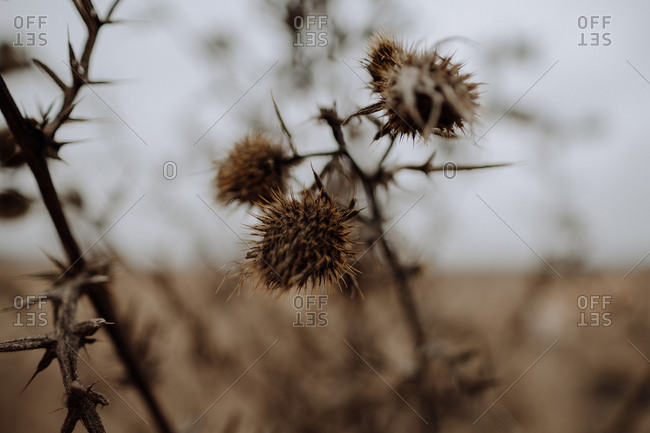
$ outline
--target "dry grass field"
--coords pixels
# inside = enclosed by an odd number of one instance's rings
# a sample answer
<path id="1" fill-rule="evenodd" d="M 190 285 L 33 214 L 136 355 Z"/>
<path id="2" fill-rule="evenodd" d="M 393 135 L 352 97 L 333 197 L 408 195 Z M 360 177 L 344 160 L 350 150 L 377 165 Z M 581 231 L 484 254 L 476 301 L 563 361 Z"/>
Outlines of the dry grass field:
<path id="1" fill-rule="evenodd" d="M 412 431 L 427 426 L 409 400 L 410 344 L 393 291 L 384 286 L 385 276 L 371 266 L 364 266 L 361 284 L 366 300 L 351 299 L 340 293 L 328 293 L 325 306 L 296 310 L 293 296 L 275 298 L 262 291 L 243 290 L 230 297 L 236 281 L 228 280 L 215 295 L 223 276 L 202 269 L 165 275 L 118 270 L 112 287 L 122 316 L 127 322 L 163 406 L 180 431 L 195 432 L 307 432 Z M 429 334 L 428 351 L 433 368 L 433 384 L 442 407 L 441 432 L 645 432 L 650 431 L 650 399 L 647 391 L 650 363 L 643 357 L 650 353 L 646 338 L 650 325 L 645 284 L 649 275 L 639 270 L 623 281 L 620 273 L 568 275 L 563 280 L 546 273 L 538 275 L 495 274 L 422 276 L 417 279 L 416 296 Z M 38 364 L 42 351 L 7 353 L 0 358 L 2 432 L 56 431 L 65 416 L 58 368 L 52 365 L 21 393 Z M 80 371 L 85 384 L 100 380 L 94 387 L 109 398 L 111 404 L 99 410 L 108 431 L 151 432 L 145 407 L 127 382 L 107 336 L 100 330 L 97 343 L 81 354 Z M 44 284 L 34 279 L 5 278 L 0 296 L 3 305 L 11 305 L 13 295 L 37 294 Z M 42 333 L 50 328 L 15 327 L 16 313 L 12 311 L 0 315 L 2 339 Z M 610 313 L 611 325 L 580 327 L 580 312 Z M 323 311 L 321 326 L 296 327 L 297 311 Z M 609 304 L 579 309 L 578 297 L 611 296 Z M 2 275 L 20 275 L 19 268 L 3 268 Z M 81 317 L 91 317 L 88 305 L 83 305 Z"/>

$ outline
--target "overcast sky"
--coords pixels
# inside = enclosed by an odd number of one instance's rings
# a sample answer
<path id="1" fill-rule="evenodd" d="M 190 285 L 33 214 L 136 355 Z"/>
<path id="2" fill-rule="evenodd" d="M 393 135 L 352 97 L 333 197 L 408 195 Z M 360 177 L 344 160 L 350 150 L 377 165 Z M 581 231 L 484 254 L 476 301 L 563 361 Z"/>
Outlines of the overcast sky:
<path id="1" fill-rule="evenodd" d="M 334 58 L 325 59 L 318 47 L 305 54 L 317 60 L 312 88 L 294 92 L 296 78 L 291 72 L 291 36 L 283 27 L 280 9 L 270 1 L 122 1 L 115 16 L 133 21 L 103 30 L 93 58 L 91 76 L 115 81 L 113 85 L 85 89 L 76 114 L 98 119 L 90 124 L 64 126 L 60 138 L 86 140 L 63 148 L 64 161 L 51 164 L 59 191 L 81 190 L 89 215 L 69 215 L 85 249 L 106 233 L 93 249 L 110 245 L 136 265 L 188 265 L 203 257 L 219 267 L 241 256 L 248 233 L 243 224 L 252 222 L 245 208 L 224 207 L 214 202 L 212 161 L 227 154 L 230 145 L 253 126 L 266 125 L 279 133 L 270 97 L 272 91 L 299 146 L 305 150 L 332 145 L 331 132 L 313 120 L 319 105 L 336 102 L 340 111 L 348 113 L 372 100 L 359 76 L 367 78 L 359 63 L 364 53 L 363 28 L 391 28 L 408 40 L 424 47 L 449 38 L 440 48 L 457 55 L 484 85 L 480 123 L 452 148 L 435 141 L 426 144 L 403 141 L 394 162 L 424 157 L 438 146 L 443 158 L 460 163 L 516 162 L 509 168 L 459 174 L 451 180 L 439 174 L 426 182 L 417 175 L 402 177 L 388 200 L 393 226 L 388 236 L 400 244 L 410 259 L 431 259 L 442 268 L 518 269 L 544 266 L 543 261 L 578 253 L 591 268 L 615 267 L 627 272 L 650 252 L 650 201 L 648 197 L 650 149 L 650 58 L 648 54 L 650 8 L 646 2 L 419 1 L 384 3 L 378 11 L 373 1 L 337 2 L 327 15 L 326 33 L 337 29 L 350 37 Z M 47 45 L 26 50 L 66 77 L 66 33 L 78 50 L 85 33 L 69 2 L 0 0 L 0 38 L 11 43 L 33 30 L 44 35 Z M 0 224 L 0 252 L 5 259 L 42 258 L 42 251 L 60 255 L 54 231 L 40 202 L 25 220 Z M 26 112 L 36 116 L 38 103 L 46 106 L 58 93 L 42 72 L 35 70 L 6 76 L 11 89 Z M 17 187 L 36 199 L 36 187 L 26 172 L 0 173 L 2 187 Z M 29 16 L 45 16 L 43 29 L 15 28 Z M 169 160 L 178 168 L 175 180 L 164 179 L 162 166 Z M 378 154 L 367 139 L 354 154 Z"/>

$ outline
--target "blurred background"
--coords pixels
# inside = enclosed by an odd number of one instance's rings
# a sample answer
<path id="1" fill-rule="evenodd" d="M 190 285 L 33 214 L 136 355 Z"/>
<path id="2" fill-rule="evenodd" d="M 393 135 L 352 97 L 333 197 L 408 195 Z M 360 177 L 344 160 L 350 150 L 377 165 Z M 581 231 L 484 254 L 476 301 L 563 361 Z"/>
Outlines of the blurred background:
<path id="1" fill-rule="evenodd" d="M 92 121 L 64 125 L 57 138 L 68 143 L 50 167 L 76 236 L 90 256 L 114 255 L 119 263 L 115 292 L 142 339 L 143 353 L 155 354 L 161 398 L 182 431 L 309 431 L 324 430 L 377 431 L 421 422 L 362 362 L 335 380 L 341 367 L 361 360 L 339 342 L 344 334 L 391 384 L 399 383 L 411 368 L 404 358 L 404 330 L 391 328 L 391 320 L 400 321 L 393 293 L 382 279 L 380 266 L 372 253 L 361 265 L 365 304 L 353 312 L 344 300 L 330 296 L 331 327 L 297 330 L 292 325 L 296 312 L 290 298 L 277 300 L 257 292 L 227 299 L 237 281 L 226 280 L 225 289 L 214 295 L 224 276 L 244 255 L 253 217 L 244 206 L 225 206 L 215 201 L 213 161 L 225 157 L 234 142 L 255 128 L 283 137 L 272 103 L 272 94 L 300 152 L 336 148 L 328 127 L 317 121 L 318 107 L 335 105 L 342 116 L 374 102 L 362 64 L 368 38 L 378 30 L 389 30 L 416 47 L 434 47 L 461 62 L 482 84 L 480 119 L 459 139 L 401 140 L 387 164 L 421 163 L 435 150 L 437 164 L 513 163 L 510 167 L 467 172 L 403 173 L 383 196 L 392 227 L 388 236 L 408 263 L 420 264 L 425 269 L 416 286 L 423 313 L 445 364 L 440 376 L 452 379 L 439 392 L 449 404 L 444 431 L 607 431 L 624 413 L 636 421 L 620 431 L 650 431 L 650 419 L 628 415 L 648 408 L 648 299 L 646 287 L 650 248 L 650 201 L 645 195 L 650 179 L 650 123 L 645 119 L 650 108 L 649 5 L 643 2 L 519 2 L 358 0 L 122 1 L 114 17 L 124 22 L 102 30 L 91 63 L 91 77 L 112 83 L 83 88 L 75 114 Z M 0 70 L 24 112 L 32 117 L 61 97 L 57 86 L 28 60 L 37 58 L 68 79 L 67 40 L 79 51 L 86 32 L 70 1 L 0 1 Z M 2 299 L 8 306 L 16 293 L 38 293 L 45 285 L 22 277 L 51 265 L 45 254 L 62 258 L 62 250 L 28 169 L 2 166 L 0 170 L 0 189 L 16 191 L 29 202 L 28 214 L 0 219 L 0 260 L 3 273 Z M 39 358 L 33 353 L 0 356 L 4 404 L 0 420 L 11 431 L 29 431 L 60 422 L 56 397 L 61 392 L 55 368 L 17 399 Z M 279 341 L 274 358 L 242 383 L 242 390 L 200 424 L 190 422 L 275 340 Z M 351 149 L 365 168 L 380 158 L 387 143 L 371 141 L 376 128 L 367 121 L 348 130 Z M 105 408 L 108 424 L 127 431 L 151 431 L 115 395 L 108 395 L 115 404 Z M 101 354 L 110 351 L 109 343 L 90 350 L 109 379 L 120 375 Z M 547 349 L 549 356 L 495 406 L 490 406 Z M 584 315 L 613 313 L 612 326 L 578 326 Z M 4 315 L 1 339 L 24 335 L 13 316 Z M 312 181 L 308 162 L 297 169 L 292 184 L 295 190 Z M 462 383 L 483 382 L 480 399 L 457 392 Z M 600 296 L 596 310 L 580 308 L 579 297 Z M 324 367 L 320 372 L 291 376 L 297 365 Z M 483 423 L 471 424 L 488 406 L 492 408 Z M 13 416 L 36 408 L 35 420 Z M 137 401 L 137 395 L 125 387 L 125 401 Z M 170 355 L 166 343 L 187 349 Z M 24 373 L 15 373 L 17 359 L 24 361 Z M 1 120 L 0 141 L 10 140 Z M 160 333 L 166 341 L 145 343 Z M 105 11 L 109 2 L 97 1 L 98 10 Z M 314 168 L 327 162 L 314 158 Z"/>
<path id="2" fill-rule="evenodd" d="M 324 46 L 310 46 L 297 35 L 290 13 L 300 17 L 300 1 L 288 13 L 286 2 L 268 0 L 232 4 L 208 2 L 123 2 L 117 11 L 128 23 L 103 31 L 93 56 L 91 76 L 115 83 L 84 90 L 77 112 L 96 121 L 66 126 L 59 135 L 61 140 L 80 140 L 62 149 L 63 162 L 52 166 L 59 189 L 80 194 L 88 211 L 106 227 L 116 221 L 144 193 L 145 197 L 104 237 L 131 263 L 141 266 L 185 266 L 204 256 L 214 263 L 238 257 L 237 238 L 195 195 L 211 200 L 212 161 L 225 155 L 235 141 L 254 127 L 281 133 L 271 102 L 272 91 L 300 150 L 334 146 L 326 128 L 314 121 L 318 106 L 336 102 L 340 113 L 349 113 L 372 100 L 364 81 L 369 79 L 360 64 L 369 34 L 386 28 L 418 47 L 439 44 L 442 53 L 453 53 L 483 83 L 481 118 L 466 138 L 448 143 L 404 140 L 392 160 L 419 160 L 433 149 L 439 149 L 438 163 L 514 162 L 513 167 L 485 172 L 461 173 L 449 180 L 440 173 L 427 180 L 415 175 L 399 179 L 404 191 L 393 195 L 390 208 L 398 217 L 424 192 L 425 197 L 395 228 L 419 260 L 432 261 L 445 269 L 533 269 L 541 263 L 531 247 L 548 260 L 573 254 L 590 267 L 630 269 L 650 251 L 650 231 L 643 229 L 650 214 L 650 201 L 643 199 L 642 186 L 648 182 L 645 112 L 648 106 L 650 68 L 644 51 L 649 29 L 643 24 L 647 5 L 627 6 L 592 1 L 589 5 L 458 2 L 444 6 L 433 2 L 313 2 L 311 14 L 323 22 L 310 24 L 324 40 Z M 71 5 L 35 1 L 28 4 L 1 2 L 3 21 L 0 38 L 11 47 L 22 35 L 24 46 L 29 33 L 43 33 L 44 46 L 16 47 L 17 56 L 38 58 L 60 73 L 66 72 L 67 35 L 78 50 L 85 32 Z M 56 239 L 37 203 L 28 218 L 0 225 L 1 253 L 6 260 L 42 260 L 41 248 L 58 254 Z M 39 70 L 32 67 L 7 73 L 9 84 L 27 113 L 35 115 L 59 96 L 57 87 Z M 35 199 L 36 190 L 26 173 L 2 170 L 2 184 Z M 381 148 L 362 133 L 353 142 L 360 154 L 378 155 Z M 238 229 L 246 211 L 216 208 Z M 41 30 L 28 29 L 27 16 L 46 16 Z M 167 181 L 162 171 L 169 160 L 174 166 L 166 166 L 177 177 Z M 96 238 L 97 226 L 86 233 L 91 244 Z M 298 175 L 297 186 L 306 181 Z"/>

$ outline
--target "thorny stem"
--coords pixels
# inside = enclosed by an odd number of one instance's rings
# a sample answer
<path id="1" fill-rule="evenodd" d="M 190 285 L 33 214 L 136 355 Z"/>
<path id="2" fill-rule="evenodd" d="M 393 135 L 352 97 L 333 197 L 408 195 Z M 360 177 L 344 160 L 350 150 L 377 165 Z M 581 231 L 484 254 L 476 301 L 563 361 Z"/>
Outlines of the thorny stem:
<path id="1" fill-rule="evenodd" d="M 459 171 L 466 171 L 489 168 L 494 168 L 510 166 L 513 164 L 509 163 L 501 163 L 485 165 L 484 164 L 472 165 L 457 165 L 449 166 L 445 165 L 439 166 L 433 166 L 430 161 L 422 165 L 413 165 L 396 167 L 386 172 L 389 178 L 399 171 L 404 170 L 419 171 L 428 174 L 434 172 Z"/>
<path id="2" fill-rule="evenodd" d="M 89 77 L 89 71 L 90 59 L 100 30 L 103 25 L 111 23 L 111 16 L 120 0 L 114 1 L 105 19 L 101 20 L 98 16 L 94 7 L 90 0 L 73 0 L 74 5 L 85 24 L 87 29 L 87 37 L 81 57 L 78 61 L 73 52 L 71 45 L 69 47 L 69 59 L 72 78 L 72 85 L 68 86 L 64 85 L 62 80 L 55 75 L 49 68 L 44 68 L 48 74 L 53 78 L 62 89 L 64 95 L 64 99 L 60 109 L 54 119 L 44 125 L 43 131 L 46 136 L 52 139 L 60 127 L 69 119 L 75 104 L 75 100 L 82 87 L 90 82 Z M 42 63 L 38 62 L 36 64 L 43 68 Z"/>
<path id="3" fill-rule="evenodd" d="M 315 157 L 331 156 L 335 156 L 341 154 L 340 150 L 336 150 L 334 151 L 328 151 L 318 152 L 306 154 L 296 154 L 290 158 L 287 162 L 290 163 L 299 162 L 305 159 Z"/>
<path id="4" fill-rule="evenodd" d="M 328 124 L 339 147 L 338 152 L 331 152 L 332 158 L 326 166 L 326 170 L 342 157 L 348 162 L 352 175 L 362 185 L 370 213 L 370 218 L 362 218 L 363 222 L 373 229 L 375 237 L 368 243 L 372 246 L 377 244 L 388 264 L 404 317 L 415 346 L 417 369 L 408 383 L 415 386 L 424 412 L 429 420 L 429 428 L 433 431 L 439 431 L 439 417 L 436 391 L 427 388 L 425 384 L 430 382 L 430 369 L 426 350 L 427 336 L 414 298 L 411 280 L 412 271 L 401 263 L 397 253 L 385 237 L 384 217 L 381 205 L 377 197 L 377 191 L 380 186 L 387 186 L 398 171 L 405 170 L 419 171 L 427 175 L 433 172 L 447 171 L 447 165 L 439 166 L 433 165 L 435 151 L 424 164 L 403 166 L 390 169 L 384 167 L 385 162 L 394 147 L 396 137 L 392 137 L 378 164 L 375 173 L 369 174 L 363 171 L 349 152 L 342 129 L 343 121 L 339 118 L 334 107 L 321 109 L 319 118 Z M 461 171 L 507 166 L 511 164 L 491 164 L 487 165 L 454 165 L 452 170 Z"/>
<path id="5" fill-rule="evenodd" d="M 65 274 L 71 276 L 84 269 L 85 263 L 75 239 L 72 235 L 55 190 L 44 156 L 33 151 L 43 146 L 26 120 L 22 118 L 1 74 L 0 76 L 0 107 L 15 138 L 25 156 L 27 162 L 35 177 L 48 211 L 55 226 L 61 242 L 67 254 L 72 269 Z M 120 357 L 125 365 L 138 390 L 146 402 L 161 432 L 170 433 L 174 430 L 172 430 L 151 390 L 141 366 L 130 346 L 124 330 L 117 324 L 107 329 Z M 109 292 L 103 289 L 90 291 L 89 296 L 97 313 L 108 322 L 118 323 L 113 300 Z"/>
<path id="6" fill-rule="evenodd" d="M 56 229 L 70 264 L 74 264 L 72 271 L 76 271 L 82 268 L 84 264 L 79 247 L 73 236 L 61 207 L 59 199 L 51 178 L 48 166 L 42 154 L 44 150 L 43 136 L 32 124 L 24 119 L 8 89 L 4 79 L 0 74 L 0 108 L 16 141 L 20 146 L 27 163 L 35 178 L 47 209 Z"/>
<path id="7" fill-rule="evenodd" d="M 68 120 L 74 106 L 74 101 L 81 87 L 88 82 L 88 71 L 90 58 L 99 30 L 102 25 L 110 22 L 110 16 L 119 0 L 114 2 L 106 19 L 102 22 L 98 17 L 91 0 L 72 0 L 88 29 L 88 36 L 81 59 L 77 62 L 72 51 L 70 57 L 73 80 L 72 86 L 63 88 L 64 102 L 58 114 L 51 123 L 45 123 L 42 130 L 31 121 L 22 116 L 2 76 L 0 74 L 0 109 L 38 184 L 41 195 L 64 248 L 70 268 L 62 276 L 73 277 L 86 268 L 85 260 L 68 224 L 51 177 L 45 156 L 49 146 L 57 147 L 53 137 L 60 126 Z M 123 363 L 154 418 L 160 432 L 169 433 L 173 431 L 152 391 L 139 361 L 132 350 L 126 332 L 117 324 L 108 328 L 109 334 Z M 113 300 L 104 284 L 87 292 L 98 315 L 108 322 L 118 323 Z M 68 363 L 74 363 L 64 368 L 63 358 L 59 358 L 68 398 L 78 398 L 79 392 L 76 388 L 70 388 L 71 382 L 64 371 L 76 371 L 76 354 L 67 356 Z M 57 323 L 74 320 L 78 295 L 69 298 L 70 294 L 66 294 L 63 298 L 75 303 L 73 307 L 63 302 L 63 314 Z M 92 419 L 79 418 L 91 433 L 104 431 L 90 429 L 94 423 L 100 422 L 96 412 Z M 58 83 L 63 83 L 47 66 L 45 71 Z M 64 429 L 70 427 L 70 420 L 66 419 Z M 60 342 L 57 346 L 57 357 L 59 353 Z"/>
<path id="8" fill-rule="evenodd" d="M 425 335 L 419 314 L 415 304 L 409 279 L 409 272 L 399 261 L 396 254 L 384 236 L 384 229 L 382 224 L 383 216 L 375 194 L 375 187 L 369 182 L 364 182 L 363 184 L 366 194 L 369 199 L 371 211 L 373 215 L 371 220 L 377 231 L 376 235 L 379 236 L 378 243 L 386 259 L 390 265 L 394 280 L 397 286 L 399 299 L 416 346 L 416 349 L 422 353 L 425 342 Z"/>
<path id="9" fill-rule="evenodd" d="M 96 411 L 97 404 L 105 405 L 109 402 L 102 396 L 91 390 L 82 388 L 77 368 L 78 362 L 78 351 L 83 345 L 82 337 L 75 332 L 76 324 L 77 303 L 80 295 L 80 285 L 83 281 L 76 282 L 72 281 L 60 291 L 59 297 L 54 298 L 56 317 L 57 341 L 55 351 L 59 364 L 67 399 L 68 412 L 62 431 L 71 432 L 78 421 L 82 422 L 89 433 L 101 433 L 106 432 Z"/>
<path id="10" fill-rule="evenodd" d="M 394 145 L 396 141 L 396 137 L 392 137 L 390 142 L 379 163 L 377 165 L 381 167 L 389 155 L 394 146 Z"/>
<path id="11" fill-rule="evenodd" d="M 377 176 L 368 176 L 358 165 L 347 150 L 347 145 L 342 130 L 342 121 L 333 109 L 321 109 L 321 118 L 326 121 L 332 130 L 334 137 L 340 148 L 340 152 L 349 162 L 355 174 L 361 180 L 372 216 L 370 221 L 376 233 L 379 245 L 388 263 L 397 288 L 398 297 L 420 358 L 420 370 L 417 375 L 422 374 L 422 369 L 425 359 L 423 349 L 425 342 L 425 333 L 413 296 L 410 282 L 409 271 L 400 263 L 396 254 L 384 236 L 383 217 L 379 203 L 376 197 L 376 189 L 378 185 Z"/>
<path id="12" fill-rule="evenodd" d="M 415 385 L 419 391 L 422 407 L 427 416 L 429 428 L 433 431 L 438 431 L 438 416 L 435 405 L 432 400 L 433 396 L 430 391 L 422 387 L 429 372 L 426 351 L 425 352 L 426 337 L 421 318 L 414 299 L 409 271 L 400 261 L 397 254 L 385 237 L 384 220 L 382 209 L 376 196 L 376 190 L 382 183 L 383 169 L 380 163 L 376 173 L 370 176 L 362 170 L 347 150 L 347 146 L 342 129 L 342 121 L 338 116 L 334 108 L 330 109 L 321 109 L 321 119 L 326 121 L 330 127 L 335 139 L 339 146 L 339 152 L 349 163 L 355 175 L 362 184 L 371 214 L 371 218 L 369 222 L 375 233 L 375 241 L 379 246 L 389 266 L 403 314 L 414 343 L 417 362 L 417 369 L 410 382 Z M 394 139 L 381 159 L 382 163 L 389 154 L 393 144 Z"/>
<path id="13" fill-rule="evenodd" d="M 105 277 L 89 274 L 79 273 L 63 281 L 58 281 L 48 294 L 48 298 L 53 304 L 55 329 L 47 335 L 41 335 L 0 342 L 0 352 L 7 352 L 42 349 L 46 351 L 28 385 L 36 375 L 48 367 L 57 358 L 66 397 L 65 404 L 68 410 L 61 432 L 72 433 L 77 423 L 81 422 L 89 433 L 104 433 L 105 430 L 96 409 L 98 405 L 104 406 L 109 403 L 104 396 L 92 390 L 92 387 L 83 388 L 78 372 L 78 351 L 87 344 L 95 341 L 89 337 L 107 322 L 102 319 L 95 319 L 80 323 L 76 320 L 78 300 L 82 292 L 88 287 L 105 282 Z"/>

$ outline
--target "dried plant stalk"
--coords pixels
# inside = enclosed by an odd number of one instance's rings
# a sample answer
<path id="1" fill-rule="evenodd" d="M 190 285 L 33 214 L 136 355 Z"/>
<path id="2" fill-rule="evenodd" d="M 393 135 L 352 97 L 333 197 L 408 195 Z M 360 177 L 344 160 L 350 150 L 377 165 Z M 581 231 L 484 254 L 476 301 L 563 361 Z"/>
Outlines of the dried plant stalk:
<path id="1" fill-rule="evenodd" d="M 76 324 L 76 304 L 81 294 L 87 294 L 101 319 L 95 319 L 117 324 L 107 329 L 119 356 L 153 416 L 160 432 L 169 433 L 173 431 L 152 391 L 142 367 L 133 351 L 125 330 L 119 326 L 112 296 L 103 284 L 90 283 L 84 278 L 94 272 L 85 259 L 72 233 L 50 175 L 47 159 L 56 156 L 63 143 L 55 141 L 55 134 L 62 125 L 71 120 L 76 98 L 82 86 L 93 83 L 89 78 L 90 59 L 100 28 L 113 22 L 112 15 L 120 0 L 114 1 L 104 19 L 100 18 L 91 0 L 72 0 L 88 32 L 81 57 L 76 56 L 69 42 L 69 65 L 73 84 L 67 85 L 46 65 L 39 61 L 35 61 L 62 90 L 64 97 L 62 105 L 53 118 L 48 117 L 50 110 L 44 113 L 40 122 L 22 116 L 1 74 L 0 77 L 0 107 L 19 150 L 19 156 L 26 162 L 36 179 L 41 196 L 56 230 L 66 255 L 66 265 L 59 264 L 61 271 L 49 296 L 55 303 L 56 343 L 52 349 L 46 347 L 46 354 L 37 369 L 37 373 L 47 366 L 55 357 L 59 361 L 66 394 L 68 413 L 62 431 L 71 432 L 78 421 L 82 422 L 89 432 L 104 432 L 103 427 L 95 409 L 97 404 L 107 404 L 106 399 L 89 387 L 84 389 L 76 372 L 78 356 L 77 350 L 90 341 L 79 333 L 84 324 Z M 0 343 L 8 351 L 29 349 L 44 343 L 27 340 Z"/>
<path id="2" fill-rule="evenodd" d="M 217 173 L 217 179 L 228 177 L 233 166 L 239 167 L 238 173 L 255 172 L 258 196 L 244 200 L 258 205 L 258 224 L 252 227 L 261 238 L 252 243 L 243 274 L 255 278 L 255 286 L 262 285 L 275 292 L 284 293 L 309 287 L 328 288 L 346 277 L 356 285 L 351 258 L 346 246 L 355 242 L 351 227 L 341 223 L 354 219 L 354 223 L 365 226 L 371 234 L 364 240 L 369 249 L 377 248 L 385 263 L 394 285 L 405 322 L 412 337 L 417 368 L 404 386 L 416 393 L 419 409 L 427 416 L 430 431 L 438 431 L 441 406 L 435 391 L 429 384 L 436 382 L 432 379 L 431 359 L 425 348 L 429 342 L 413 292 L 412 276 L 415 268 L 402 263 L 398 252 L 386 237 L 385 212 L 377 192 L 394 182 L 396 173 L 405 170 L 418 171 L 426 175 L 446 170 L 444 166 L 434 166 L 435 151 L 423 164 L 392 167 L 385 166 L 388 155 L 402 137 L 429 139 L 431 135 L 453 138 L 474 120 L 478 106 L 478 83 L 470 82 L 472 75 L 460 71 L 462 66 L 434 50 L 415 52 L 384 32 L 371 39 L 365 66 L 371 78 L 369 87 L 380 101 L 360 109 L 343 120 L 334 107 L 320 109 L 319 119 L 329 126 L 337 146 L 336 150 L 302 155 L 298 153 L 274 99 L 274 108 L 283 131 L 290 142 L 293 156 L 284 160 L 299 162 L 311 157 L 324 156 L 331 158 L 311 186 L 297 199 L 283 195 L 284 187 L 278 188 L 270 199 L 262 185 L 278 184 L 273 174 L 254 169 L 257 162 L 242 157 L 235 161 L 232 156 L 238 154 L 241 143 L 237 144 L 228 160 L 216 163 L 225 174 Z M 379 112 L 385 119 L 379 126 L 375 141 L 387 135 L 391 141 L 373 172 L 363 171 L 349 150 L 343 127 L 350 118 L 362 116 L 369 118 Z M 318 201 L 324 192 L 322 178 L 335 174 L 349 180 L 349 195 L 361 194 L 367 207 L 365 212 L 353 211 L 352 205 L 346 210 L 327 196 L 327 200 Z M 455 165 L 457 171 L 500 167 L 508 164 Z M 223 196 L 233 189 L 233 185 L 217 182 L 218 195 Z M 264 158 L 270 162 L 279 158 Z"/>

